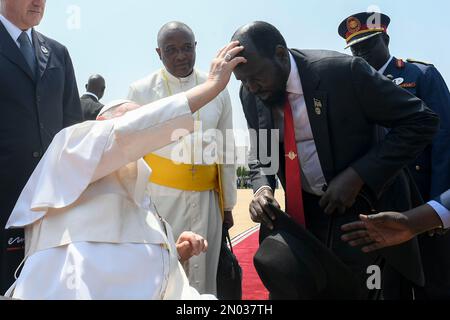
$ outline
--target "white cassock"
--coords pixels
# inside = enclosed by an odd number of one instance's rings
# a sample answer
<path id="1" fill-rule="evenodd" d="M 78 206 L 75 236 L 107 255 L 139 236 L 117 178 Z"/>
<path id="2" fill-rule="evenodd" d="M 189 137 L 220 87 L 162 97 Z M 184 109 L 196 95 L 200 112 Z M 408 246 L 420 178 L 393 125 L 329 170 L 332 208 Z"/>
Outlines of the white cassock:
<path id="1" fill-rule="evenodd" d="M 7 224 L 7 228 L 25 227 L 26 237 L 26 257 L 23 269 L 16 283 L 10 290 L 10 295 L 18 299 L 203 299 L 195 289 L 189 286 L 188 280 L 179 261 L 171 229 L 157 214 L 146 188 L 151 171 L 142 156 L 171 142 L 172 131 L 181 128 L 193 132 L 193 122 L 187 99 L 183 93 L 130 112 L 120 118 L 104 121 L 82 123 L 63 130 L 55 138 L 25 187 Z"/>
<path id="2" fill-rule="evenodd" d="M 159 212 L 169 223 L 173 228 L 175 237 L 186 231 L 192 231 L 203 236 L 208 241 L 209 247 L 207 254 L 199 257 L 194 257 L 184 266 L 190 282 L 200 293 L 216 294 L 216 279 L 222 232 L 222 218 L 218 195 L 215 191 L 189 191 L 150 182 L 148 188 Z M 220 141 L 216 136 L 208 134 L 208 130 L 216 130 L 221 133 L 224 142 L 222 147 L 216 148 L 217 152 L 214 160 L 223 159 L 220 174 L 222 182 L 223 202 L 224 211 L 232 211 L 236 203 L 236 168 L 235 164 L 232 110 L 231 101 L 228 91 L 224 90 L 219 96 L 193 116 L 194 120 L 201 123 L 201 128 L 197 124 L 196 133 L 184 139 L 159 150 L 153 153 L 165 159 L 178 160 L 173 158 L 173 153 L 179 155 L 179 150 L 184 148 L 191 155 L 183 159 L 183 163 L 206 165 L 210 165 L 211 156 L 214 152 L 209 153 L 210 147 Z M 128 98 L 139 104 L 146 104 L 190 89 L 206 81 L 207 76 L 195 69 L 191 76 L 181 79 L 174 77 L 167 70 L 163 69 L 131 85 Z M 202 157 L 203 150 L 209 159 Z M 227 155 L 224 150 L 230 151 Z"/>

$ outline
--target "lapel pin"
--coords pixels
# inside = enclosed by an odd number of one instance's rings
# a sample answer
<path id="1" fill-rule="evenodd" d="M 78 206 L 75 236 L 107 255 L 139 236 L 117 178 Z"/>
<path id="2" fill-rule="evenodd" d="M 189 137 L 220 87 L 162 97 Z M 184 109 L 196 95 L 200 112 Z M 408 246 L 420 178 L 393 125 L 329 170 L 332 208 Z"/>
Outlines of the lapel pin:
<path id="1" fill-rule="evenodd" d="M 48 54 L 49 52 L 47 48 L 43 46 L 41 46 L 41 49 L 44 54 Z"/>
<path id="2" fill-rule="evenodd" d="M 314 98 L 314 105 L 316 114 L 320 116 L 322 113 L 323 104 L 322 103 L 319 99 Z"/>
<path id="3" fill-rule="evenodd" d="M 400 86 L 403 82 L 404 84 L 404 78 L 399 77 L 399 78 L 394 79 L 393 82 L 398 86 Z"/>

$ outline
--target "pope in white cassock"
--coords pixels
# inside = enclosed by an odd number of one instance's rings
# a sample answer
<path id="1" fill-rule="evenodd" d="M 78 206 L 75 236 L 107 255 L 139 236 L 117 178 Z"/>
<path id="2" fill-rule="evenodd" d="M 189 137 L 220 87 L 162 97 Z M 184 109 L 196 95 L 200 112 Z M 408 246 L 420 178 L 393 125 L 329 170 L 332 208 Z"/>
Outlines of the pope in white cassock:
<path id="1" fill-rule="evenodd" d="M 7 228 L 25 227 L 26 237 L 26 257 L 20 276 L 7 295 L 19 299 L 199 299 L 203 297 L 190 285 L 178 260 L 197 254 L 204 249 L 203 239 L 189 233 L 183 235 L 176 246 L 174 242 L 171 227 L 160 218 L 146 189 L 151 170 L 141 157 L 171 143 L 174 130 L 182 128 L 192 133 L 194 127 L 192 114 L 208 103 L 224 90 L 236 65 L 247 61 L 241 57 L 232 58 L 243 49 L 235 42 L 223 48 L 213 62 L 208 81 L 184 93 L 132 110 L 138 106 L 131 103 L 116 103 L 117 107 L 105 111 L 102 117 L 105 121 L 86 122 L 63 130 L 57 135 L 25 187 L 7 223 Z"/>
<path id="2" fill-rule="evenodd" d="M 154 152 L 144 158 L 153 170 L 148 189 L 159 212 L 171 225 L 176 236 L 187 230 L 197 233 L 207 239 L 209 246 L 207 254 L 194 257 L 183 265 L 192 286 L 201 293 L 216 294 L 216 281 L 222 234 L 222 223 L 231 228 L 233 224 L 232 211 L 236 203 L 236 170 L 234 154 L 233 120 L 231 102 L 229 92 L 225 90 L 193 116 L 196 126 L 194 134 Z M 188 26 L 180 22 L 171 22 L 164 25 L 158 33 L 158 54 L 165 67 L 147 77 L 132 84 L 129 91 L 128 99 L 143 105 L 186 91 L 207 80 L 207 76 L 194 68 L 196 53 L 196 43 L 194 34 Z"/>

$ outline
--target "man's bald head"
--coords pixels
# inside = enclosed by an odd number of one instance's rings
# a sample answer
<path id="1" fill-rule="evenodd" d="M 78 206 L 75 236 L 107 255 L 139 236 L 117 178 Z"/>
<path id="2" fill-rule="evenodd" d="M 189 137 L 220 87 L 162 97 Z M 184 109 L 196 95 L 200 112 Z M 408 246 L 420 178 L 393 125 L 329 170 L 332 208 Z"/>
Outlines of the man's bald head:
<path id="1" fill-rule="evenodd" d="M 99 100 L 103 97 L 106 87 L 105 79 L 100 75 L 96 74 L 89 77 L 88 82 L 86 85 L 86 91 L 95 94 L 99 99 Z"/>
<path id="2" fill-rule="evenodd" d="M 131 111 L 133 111 L 141 107 L 140 105 L 134 102 L 126 100 L 116 100 L 118 101 L 113 101 L 103 107 L 103 108 L 100 112 L 97 118 L 98 121 L 109 120 L 120 117 Z"/>
<path id="3" fill-rule="evenodd" d="M 158 47 L 156 50 L 159 56 L 169 73 L 178 78 L 184 78 L 192 74 L 195 63 L 196 55 L 196 46 L 195 35 L 190 27 L 183 23 L 174 21 L 166 24 L 161 28 L 158 34 Z"/>
<path id="4" fill-rule="evenodd" d="M 163 47 L 167 37 L 173 33 L 175 32 L 179 32 L 183 33 L 193 41 L 191 42 L 195 42 L 195 35 L 190 27 L 184 23 L 176 21 L 171 21 L 173 22 L 169 22 L 162 26 L 158 33 L 157 42 L 158 40 L 158 47 L 161 48 Z"/>
<path id="5" fill-rule="evenodd" d="M 238 40 L 241 45 L 245 47 L 244 56 L 246 51 L 247 52 L 257 53 L 263 57 L 273 59 L 276 53 L 277 46 L 287 48 L 286 42 L 279 30 L 269 23 L 260 21 L 256 21 L 245 25 L 238 29 L 232 37 L 232 41 Z"/>
<path id="6" fill-rule="evenodd" d="M 289 53 L 286 42 L 281 34 L 275 27 L 266 22 L 256 21 L 243 26 L 236 31 L 232 38 L 233 41 L 239 41 L 241 45 L 245 48 L 240 55 L 247 59 L 247 63 L 237 66 L 234 71 L 236 78 L 241 81 L 247 90 L 258 97 L 267 104 L 275 106 L 282 105 L 286 92 L 286 85 L 290 72 L 291 67 Z"/>

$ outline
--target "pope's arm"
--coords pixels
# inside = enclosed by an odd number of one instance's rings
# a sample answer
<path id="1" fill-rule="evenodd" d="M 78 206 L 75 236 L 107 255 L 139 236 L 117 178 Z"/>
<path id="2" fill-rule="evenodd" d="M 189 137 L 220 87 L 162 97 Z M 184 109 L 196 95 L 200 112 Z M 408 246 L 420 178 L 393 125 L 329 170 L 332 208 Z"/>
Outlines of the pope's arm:
<path id="1" fill-rule="evenodd" d="M 99 123 L 107 126 L 111 126 L 110 133 L 101 158 L 91 182 L 95 181 L 140 158 L 173 142 L 173 139 L 186 135 L 193 132 L 193 124 L 192 113 L 187 99 L 184 94 L 179 94 L 147 105 L 128 113 L 121 117 L 106 121 L 111 123 Z"/>

